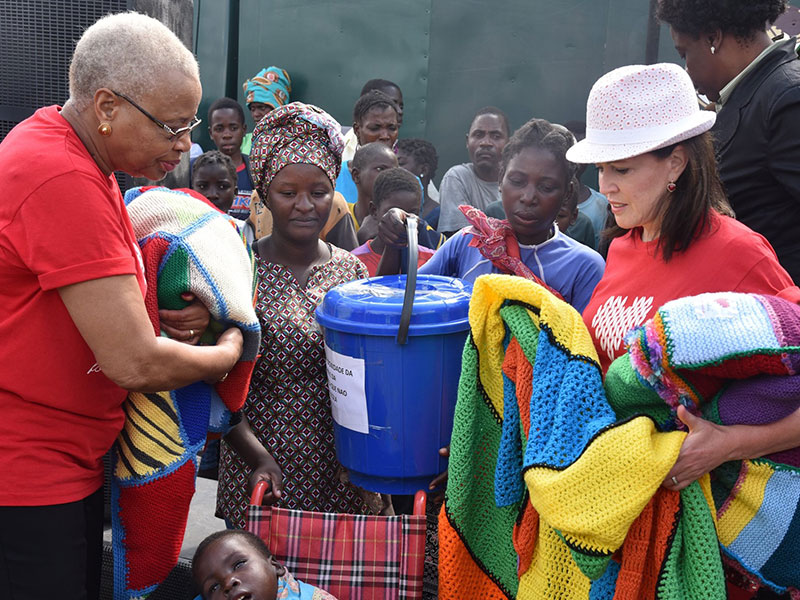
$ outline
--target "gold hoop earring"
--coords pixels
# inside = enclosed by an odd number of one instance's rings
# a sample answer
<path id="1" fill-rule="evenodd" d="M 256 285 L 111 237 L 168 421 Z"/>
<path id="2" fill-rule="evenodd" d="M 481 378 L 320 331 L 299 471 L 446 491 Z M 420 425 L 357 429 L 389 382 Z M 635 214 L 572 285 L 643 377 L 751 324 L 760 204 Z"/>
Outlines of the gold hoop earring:
<path id="1" fill-rule="evenodd" d="M 112 133 L 112 128 L 110 124 L 105 122 L 104 122 L 99 125 L 97 129 L 99 134 L 103 136 L 110 136 Z"/>

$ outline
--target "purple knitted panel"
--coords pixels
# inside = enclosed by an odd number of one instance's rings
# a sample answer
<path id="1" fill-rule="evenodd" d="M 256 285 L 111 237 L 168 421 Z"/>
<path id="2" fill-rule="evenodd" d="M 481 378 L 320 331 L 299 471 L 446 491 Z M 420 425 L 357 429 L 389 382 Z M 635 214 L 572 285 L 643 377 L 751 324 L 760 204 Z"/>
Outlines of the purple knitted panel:
<path id="1" fill-rule="evenodd" d="M 795 411 L 800 405 L 800 376 L 761 376 L 731 383 L 724 391 L 718 402 L 718 408 L 721 421 L 724 425 L 745 424 L 757 425 L 777 421 Z M 800 468 L 800 447 L 764 457 L 776 462 L 780 462 Z"/>
<path id="2" fill-rule="evenodd" d="M 780 326 L 780 331 L 776 332 L 783 346 L 800 346 L 800 306 L 791 302 L 777 297 L 760 295 L 759 299 L 767 308 L 767 310 L 777 317 L 779 325 L 775 323 L 773 325 L 776 329 Z"/>

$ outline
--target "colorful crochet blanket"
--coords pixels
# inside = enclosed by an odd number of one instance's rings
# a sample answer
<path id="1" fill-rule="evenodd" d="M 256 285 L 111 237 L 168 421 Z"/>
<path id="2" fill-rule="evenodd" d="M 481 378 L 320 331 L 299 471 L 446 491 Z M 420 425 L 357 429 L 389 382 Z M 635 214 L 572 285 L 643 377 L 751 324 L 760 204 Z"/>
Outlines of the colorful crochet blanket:
<path id="1" fill-rule="evenodd" d="M 768 296 L 715 292 L 666 303 L 645 325 L 630 332 L 627 337 L 629 361 L 641 384 L 659 395 L 671 409 L 681 404 L 719 424 L 760 424 L 774 422 L 797 410 L 800 404 L 800 307 L 788 301 Z M 800 599 L 800 447 L 756 459 L 723 464 L 712 473 L 712 491 L 715 504 L 719 538 L 726 563 L 743 572 L 754 583 Z M 607 377 L 613 377 L 615 371 L 627 366 L 614 363 Z M 667 425 L 674 413 L 669 411 Z"/>
<path id="2" fill-rule="evenodd" d="M 242 357 L 223 382 L 211 385 L 200 382 L 176 390 L 153 393 L 130 393 L 124 405 L 127 420 L 115 446 L 112 488 L 112 527 L 114 559 L 114 600 L 143 598 L 153 591 L 177 563 L 195 482 L 196 458 L 210 431 L 226 432 L 232 413 L 243 406 L 260 341 L 260 327 L 253 306 L 253 261 L 233 220 L 190 192 L 160 188 L 137 188 L 127 191 L 124 199 L 142 255 L 147 286 L 145 304 L 156 335 L 161 335 L 158 309 L 183 309 L 182 293 L 191 292 L 210 310 L 212 322 L 201 343 L 214 343 L 214 337 L 230 326 L 239 326 L 245 339 Z"/>
<path id="3" fill-rule="evenodd" d="M 516 277 L 489 274 L 476 280 L 470 310 L 471 333 L 465 346 L 452 440 L 445 504 L 440 515 L 440 598 L 603 599 L 680 598 L 725 599 L 724 579 L 714 523 L 713 502 L 707 477 L 678 494 L 660 486 L 676 459 L 685 433 L 660 431 L 659 424 L 667 420 L 669 409 L 656 393 L 646 391 L 630 368 L 617 389 L 604 393 L 597 355 L 579 313 L 535 283 Z"/>

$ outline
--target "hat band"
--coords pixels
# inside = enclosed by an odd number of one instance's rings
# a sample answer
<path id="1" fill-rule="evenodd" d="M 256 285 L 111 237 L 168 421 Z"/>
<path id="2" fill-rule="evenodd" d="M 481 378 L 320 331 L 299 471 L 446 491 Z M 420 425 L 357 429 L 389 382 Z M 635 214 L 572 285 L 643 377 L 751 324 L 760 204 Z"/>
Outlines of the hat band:
<path id="1" fill-rule="evenodd" d="M 696 115 L 691 115 L 675 122 L 663 125 L 624 130 L 595 129 L 587 127 L 586 132 L 586 139 L 594 144 L 605 145 L 633 144 L 664 141 L 681 134 L 693 128 L 696 124 Z"/>

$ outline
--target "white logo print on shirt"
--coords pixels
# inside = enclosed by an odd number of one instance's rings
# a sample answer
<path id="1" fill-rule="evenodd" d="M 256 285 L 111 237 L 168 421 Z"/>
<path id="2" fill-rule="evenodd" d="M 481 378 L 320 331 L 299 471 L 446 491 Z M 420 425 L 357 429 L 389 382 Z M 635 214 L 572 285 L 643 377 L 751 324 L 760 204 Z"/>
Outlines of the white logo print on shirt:
<path id="1" fill-rule="evenodd" d="M 625 306 L 629 297 L 611 296 L 604 304 L 600 306 L 592 320 L 592 326 L 595 330 L 595 335 L 602 350 L 613 361 L 621 348 L 624 335 L 632 328 L 643 324 L 653 304 L 654 297 L 636 297 L 631 306 Z"/>
<path id="2" fill-rule="evenodd" d="M 88 375 L 94 373 L 98 373 L 102 372 L 102 371 L 98 364 L 94 363 L 87 372 L 86 374 Z"/>

